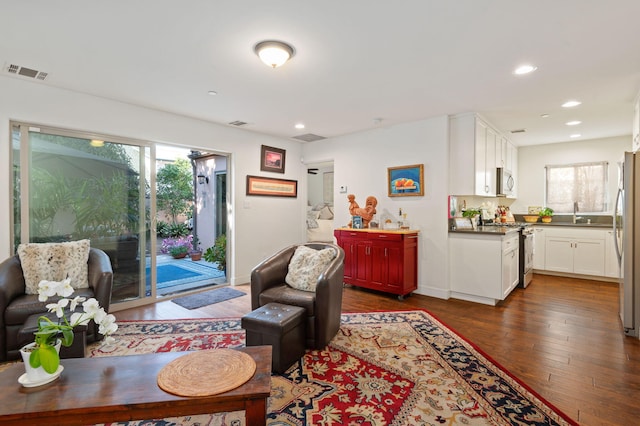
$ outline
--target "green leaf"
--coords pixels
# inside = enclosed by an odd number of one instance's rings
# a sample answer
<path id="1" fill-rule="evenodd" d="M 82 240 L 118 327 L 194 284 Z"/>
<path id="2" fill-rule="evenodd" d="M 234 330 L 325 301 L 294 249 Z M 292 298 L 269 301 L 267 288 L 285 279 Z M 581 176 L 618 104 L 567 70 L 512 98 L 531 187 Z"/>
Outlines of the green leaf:
<path id="1" fill-rule="evenodd" d="M 32 350 L 32 351 L 29 358 L 29 363 L 31 367 L 36 368 L 40 367 L 41 365 L 40 354 L 40 350 L 39 352 L 38 347 L 37 347 Z"/>
<path id="2" fill-rule="evenodd" d="M 74 336 L 73 330 L 70 328 L 66 328 L 62 330 L 62 345 L 66 347 L 70 347 L 73 342 Z"/>
<path id="3" fill-rule="evenodd" d="M 42 346 L 35 352 L 40 354 L 40 361 L 43 368 L 46 372 L 51 374 L 57 371 L 60 361 L 59 355 L 55 347 L 51 346 Z"/>

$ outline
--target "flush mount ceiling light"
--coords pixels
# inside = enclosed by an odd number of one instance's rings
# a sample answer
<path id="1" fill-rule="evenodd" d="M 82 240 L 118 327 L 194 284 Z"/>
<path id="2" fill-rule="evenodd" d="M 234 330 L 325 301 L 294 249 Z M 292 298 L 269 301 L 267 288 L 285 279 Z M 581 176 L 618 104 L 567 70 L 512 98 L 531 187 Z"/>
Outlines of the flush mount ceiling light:
<path id="1" fill-rule="evenodd" d="M 536 66 L 528 64 L 525 64 L 515 69 L 514 74 L 518 75 L 522 75 L 530 73 L 536 70 L 537 68 Z"/>
<path id="2" fill-rule="evenodd" d="M 293 126 L 297 129 L 304 129 L 305 127 L 306 126 L 302 123 L 298 123 Z"/>
<path id="3" fill-rule="evenodd" d="M 294 56 L 295 52 L 292 46 L 280 41 L 267 40 L 259 43 L 253 48 L 255 52 L 266 65 L 275 68 L 280 66 L 287 62 L 290 58 Z"/>
<path id="4" fill-rule="evenodd" d="M 571 121 L 564 123 L 568 126 L 573 126 L 581 124 L 581 121 L 577 120 L 573 120 L 575 121 Z"/>

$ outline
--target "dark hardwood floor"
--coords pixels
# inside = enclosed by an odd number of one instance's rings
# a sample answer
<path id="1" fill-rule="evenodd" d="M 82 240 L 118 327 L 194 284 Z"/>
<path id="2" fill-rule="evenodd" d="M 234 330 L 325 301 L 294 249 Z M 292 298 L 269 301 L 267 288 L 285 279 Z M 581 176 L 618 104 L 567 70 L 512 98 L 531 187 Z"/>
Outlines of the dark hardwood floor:
<path id="1" fill-rule="evenodd" d="M 535 275 L 532 284 L 526 289 L 517 289 L 499 306 L 493 307 L 451 299 L 447 301 L 415 294 L 401 302 L 392 296 L 355 288 L 345 288 L 342 312 L 363 312 L 381 310 L 425 309 L 470 341 L 551 403 L 583 425 L 640 425 L 640 340 L 624 336 L 618 316 L 618 284 L 543 275 Z M 187 310 L 170 301 L 164 301 L 148 306 L 116 312 L 117 320 L 223 317 L 238 317 L 250 311 L 250 299 L 245 296 L 194 310 Z M 249 293 L 249 285 L 234 287 Z"/>

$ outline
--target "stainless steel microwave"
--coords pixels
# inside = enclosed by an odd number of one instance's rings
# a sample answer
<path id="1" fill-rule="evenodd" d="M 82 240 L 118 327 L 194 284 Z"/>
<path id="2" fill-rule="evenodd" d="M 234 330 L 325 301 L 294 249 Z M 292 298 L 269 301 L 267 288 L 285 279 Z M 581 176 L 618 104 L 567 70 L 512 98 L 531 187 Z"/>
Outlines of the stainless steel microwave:
<path id="1" fill-rule="evenodd" d="M 496 196 L 509 196 L 513 194 L 515 187 L 515 182 L 512 173 L 504 168 L 497 168 L 497 176 L 496 183 L 497 181 Z"/>

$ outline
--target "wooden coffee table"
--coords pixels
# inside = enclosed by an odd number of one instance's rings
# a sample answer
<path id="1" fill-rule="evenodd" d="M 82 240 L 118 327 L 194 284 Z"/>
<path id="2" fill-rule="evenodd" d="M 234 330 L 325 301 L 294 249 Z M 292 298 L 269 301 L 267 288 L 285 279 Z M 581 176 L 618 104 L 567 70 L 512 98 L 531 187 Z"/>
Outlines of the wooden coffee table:
<path id="1" fill-rule="evenodd" d="M 257 346 L 237 349 L 250 355 L 256 361 L 256 372 L 250 380 L 236 389 L 218 395 L 201 397 L 182 397 L 170 394 L 159 388 L 156 381 L 158 373 L 167 363 L 190 352 L 172 352 L 125 356 L 65 359 L 62 363 L 64 370 L 59 379 L 40 387 L 26 388 L 18 384 L 18 379 L 24 372 L 24 364 L 18 363 L 0 373 L 0 423 L 4 425 L 45 424 L 72 425 L 82 425 L 129 420 L 138 420 L 245 410 L 247 425 L 266 425 L 267 400 L 271 387 L 271 346 Z"/>

